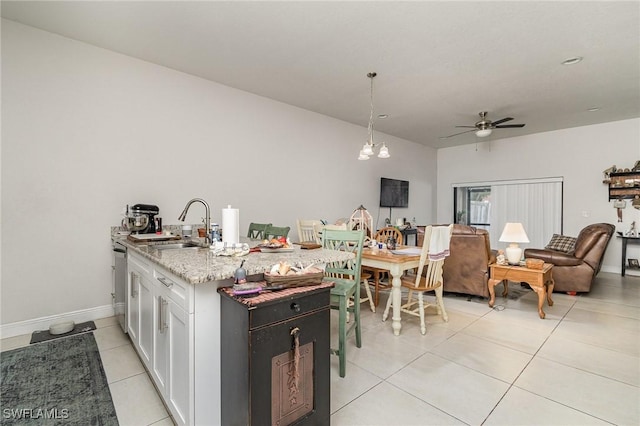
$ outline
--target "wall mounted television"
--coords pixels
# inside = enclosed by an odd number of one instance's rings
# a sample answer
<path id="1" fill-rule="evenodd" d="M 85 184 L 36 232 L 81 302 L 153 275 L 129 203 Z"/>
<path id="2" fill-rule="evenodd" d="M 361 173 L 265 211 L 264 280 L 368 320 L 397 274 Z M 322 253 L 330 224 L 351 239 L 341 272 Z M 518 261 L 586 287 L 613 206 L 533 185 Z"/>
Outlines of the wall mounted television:
<path id="1" fill-rule="evenodd" d="M 387 178 L 382 177 L 380 183 L 380 207 L 401 208 L 407 208 L 409 203 L 409 182 L 407 181 Z"/>

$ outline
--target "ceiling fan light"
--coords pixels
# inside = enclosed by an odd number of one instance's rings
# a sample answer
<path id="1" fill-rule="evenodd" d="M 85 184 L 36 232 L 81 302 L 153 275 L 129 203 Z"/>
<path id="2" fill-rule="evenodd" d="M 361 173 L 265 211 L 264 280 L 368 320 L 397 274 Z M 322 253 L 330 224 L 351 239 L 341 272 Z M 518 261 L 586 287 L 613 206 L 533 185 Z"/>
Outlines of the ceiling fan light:
<path id="1" fill-rule="evenodd" d="M 492 129 L 488 128 L 487 129 L 483 129 L 477 130 L 475 134 L 476 134 L 477 137 L 486 137 L 492 134 Z"/>
<path id="2" fill-rule="evenodd" d="M 383 143 L 382 147 L 380 149 L 378 156 L 378 158 L 382 158 L 385 159 L 390 157 L 389 151 L 385 144 Z"/>

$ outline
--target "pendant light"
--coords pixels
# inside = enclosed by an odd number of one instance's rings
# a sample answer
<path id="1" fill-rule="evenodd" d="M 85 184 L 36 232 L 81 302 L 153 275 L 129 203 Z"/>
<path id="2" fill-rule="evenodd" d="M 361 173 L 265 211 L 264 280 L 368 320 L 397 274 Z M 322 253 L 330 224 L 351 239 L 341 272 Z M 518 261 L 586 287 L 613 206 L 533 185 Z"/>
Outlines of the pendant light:
<path id="1" fill-rule="evenodd" d="M 358 160 L 368 160 L 374 153 L 374 149 L 377 145 L 374 143 L 373 132 L 374 103 L 373 98 L 373 80 L 377 73 L 371 72 L 366 75 L 370 80 L 370 115 L 368 127 L 368 137 L 367 141 L 363 146 L 359 154 Z M 380 148 L 377 156 L 384 159 L 390 157 L 389 151 L 384 142 Z"/>

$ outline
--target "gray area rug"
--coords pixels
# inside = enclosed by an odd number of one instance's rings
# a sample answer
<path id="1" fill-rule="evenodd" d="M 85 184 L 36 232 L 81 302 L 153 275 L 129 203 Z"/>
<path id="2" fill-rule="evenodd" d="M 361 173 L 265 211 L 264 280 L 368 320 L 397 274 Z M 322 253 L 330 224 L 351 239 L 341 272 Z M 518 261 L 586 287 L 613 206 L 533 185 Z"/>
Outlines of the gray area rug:
<path id="1" fill-rule="evenodd" d="M 32 345 L 0 353 L 0 425 L 118 425 L 117 415 L 114 407 L 97 345 L 93 333 L 89 332 Z"/>
<path id="2" fill-rule="evenodd" d="M 509 292 L 506 299 L 511 300 L 517 300 L 524 295 L 532 292 L 532 289 L 527 285 L 523 286 L 518 282 L 513 282 L 509 281 Z M 489 299 L 480 296 L 454 293 L 449 293 L 445 291 L 443 296 L 453 298 L 463 298 L 468 301 L 487 304 Z M 501 303 L 502 297 L 503 287 L 501 283 L 495 287 L 496 303 L 497 304 Z"/>

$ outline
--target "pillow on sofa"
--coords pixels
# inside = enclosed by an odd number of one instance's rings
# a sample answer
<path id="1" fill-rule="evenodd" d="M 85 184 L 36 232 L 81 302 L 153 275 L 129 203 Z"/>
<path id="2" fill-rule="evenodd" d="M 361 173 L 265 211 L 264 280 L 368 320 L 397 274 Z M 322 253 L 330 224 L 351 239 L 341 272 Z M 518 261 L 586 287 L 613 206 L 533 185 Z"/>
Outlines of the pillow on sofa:
<path id="1" fill-rule="evenodd" d="M 545 248 L 549 250 L 553 250 L 562 252 L 567 253 L 572 253 L 575 249 L 575 245 L 577 238 L 557 234 L 553 234 L 552 238 Z"/>

